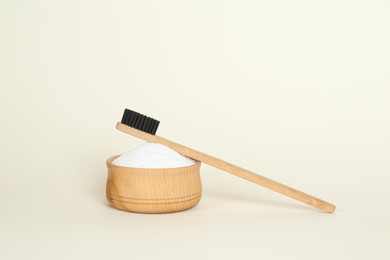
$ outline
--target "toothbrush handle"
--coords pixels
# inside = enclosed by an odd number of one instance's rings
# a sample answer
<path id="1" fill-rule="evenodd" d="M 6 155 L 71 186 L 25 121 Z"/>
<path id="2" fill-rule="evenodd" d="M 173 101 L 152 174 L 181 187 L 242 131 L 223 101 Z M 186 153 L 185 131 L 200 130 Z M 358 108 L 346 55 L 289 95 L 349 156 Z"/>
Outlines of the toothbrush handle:
<path id="1" fill-rule="evenodd" d="M 180 153 L 181 154 L 227 172 L 231 174 L 262 186 L 269 189 L 287 196 L 317 208 L 327 213 L 333 213 L 335 209 L 335 205 L 332 204 L 300 191 L 285 185 L 262 176 L 240 167 L 206 154 L 166 139 L 156 135 L 152 135 L 118 122 L 116 128 L 121 131 L 147 141 L 164 145 Z"/>

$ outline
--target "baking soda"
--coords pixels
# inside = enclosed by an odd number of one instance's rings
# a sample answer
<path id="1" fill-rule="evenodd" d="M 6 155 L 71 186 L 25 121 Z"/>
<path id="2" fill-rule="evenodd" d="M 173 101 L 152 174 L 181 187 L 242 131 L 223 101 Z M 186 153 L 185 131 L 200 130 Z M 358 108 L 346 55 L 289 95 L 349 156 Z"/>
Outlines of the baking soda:
<path id="1" fill-rule="evenodd" d="M 189 158 L 184 156 L 173 150 L 163 145 L 154 143 L 144 143 L 115 159 L 112 163 L 118 166 L 136 168 L 175 168 L 188 166 L 192 165 L 196 163 L 195 161 Z"/>

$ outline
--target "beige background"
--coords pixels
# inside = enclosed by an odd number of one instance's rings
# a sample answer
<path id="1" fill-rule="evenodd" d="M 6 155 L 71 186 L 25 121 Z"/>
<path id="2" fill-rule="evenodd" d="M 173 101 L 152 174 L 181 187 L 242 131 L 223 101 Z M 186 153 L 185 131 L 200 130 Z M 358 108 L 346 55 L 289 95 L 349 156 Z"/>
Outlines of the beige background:
<path id="1" fill-rule="evenodd" d="M 11 259 L 389 259 L 390 225 L 390 103 L 390 1 L 384 1 L 139 1 L 37 1 L 1 0 L 0 5 L 0 153 L 0 259 Z M 334 215 L 329 215 L 207 166 L 202 166 L 204 195 L 199 205 L 190 211 L 164 215 L 143 215 L 118 211 L 108 206 L 105 200 L 106 157 L 126 151 L 142 142 L 113 129 L 125 106 L 161 120 L 160 135 L 245 167 L 334 203 L 338 206 Z"/>

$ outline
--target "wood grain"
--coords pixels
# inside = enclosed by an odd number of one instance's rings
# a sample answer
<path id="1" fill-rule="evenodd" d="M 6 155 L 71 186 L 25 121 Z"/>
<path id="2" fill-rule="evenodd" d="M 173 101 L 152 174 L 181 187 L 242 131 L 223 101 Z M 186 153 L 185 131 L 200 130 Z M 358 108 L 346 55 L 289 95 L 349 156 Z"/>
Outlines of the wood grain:
<path id="1" fill-rule="evenodd" d="M 159 143 L 171 148 L 181 154 L 219 169 L 262 186 L 279 193 L 317 208 L 327 213 L 333 213 L 335 209 L 335 205 L 298 190 L 285 185 L 240 167 L 214 157 L 174 142 L 156 135 L 152 135 L 128 126 L 119 122 L 115 125 L 117 129 L 123 132 L 153 143 Z"/>
<path id="2" fill-rule="evenodd" d="M 112 164 L 112 161 L 119 156 L 115 156 L 107 160 L 108 175 L 106 186 L 106 196 L 109 203 L 117 208 L 128 211 L 142 213 L 168 213 L 182 211 L 193 207 L 200 201 L 202 192 L 201 190 L 200 167 L 200 162 L 190 166 L 175 168 L 151 169 L 122 167 Z"/>

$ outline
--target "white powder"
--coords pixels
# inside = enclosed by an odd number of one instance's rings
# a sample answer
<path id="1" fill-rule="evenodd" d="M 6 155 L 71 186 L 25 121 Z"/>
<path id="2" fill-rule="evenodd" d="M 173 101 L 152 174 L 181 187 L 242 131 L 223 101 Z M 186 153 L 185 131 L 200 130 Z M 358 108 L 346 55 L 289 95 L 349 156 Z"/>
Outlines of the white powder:
<path id="1" fill-rule="evenodd" d="M 172 168 L 183 167 L 192 165 L 196 163 L 195 161 L 189 158 L 184 156 L 173 150 L 163 145 L 154 143 L 145 143 L 116 158 L 112 163 L 115 165 L 124 167 L 139 168 Z"/>

